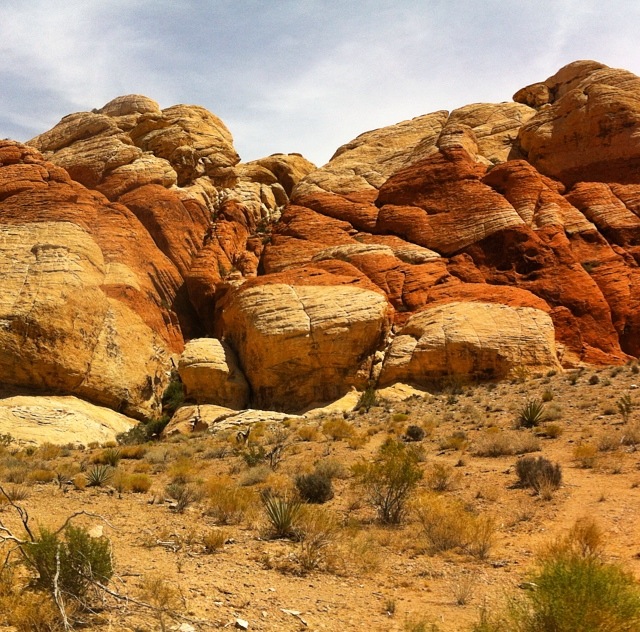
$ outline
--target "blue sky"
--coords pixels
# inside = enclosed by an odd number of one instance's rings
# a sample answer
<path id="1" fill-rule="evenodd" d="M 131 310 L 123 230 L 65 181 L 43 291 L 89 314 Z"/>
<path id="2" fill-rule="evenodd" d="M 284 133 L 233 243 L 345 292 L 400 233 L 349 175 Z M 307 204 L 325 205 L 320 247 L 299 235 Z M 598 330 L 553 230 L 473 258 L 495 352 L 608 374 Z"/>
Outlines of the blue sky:
<path id="1" fill-rule="evenodd" d="M 640 74 L 640 48 L 636 42 L 640 27 L 640 4 L 634 0 L 466 0 L 270 0 L 3 0 L 0 6 L 0 136 L 26 140 L 47 129 L 68 113 L 95 108 L 122 94 L 139 93 L 157 100 L 163 108 L 178 103 L 199 104 L 217 114 L 229 127 L 243 161 L 279 152 L 300 152 L 319 166 L 328 160 L 337 147 L 365 131 L 440 109 L 452 109 L 471 102 L 510 100 L 516 90 L 532 82 L 542 80 L 570 61 L 589 58 Z"/>

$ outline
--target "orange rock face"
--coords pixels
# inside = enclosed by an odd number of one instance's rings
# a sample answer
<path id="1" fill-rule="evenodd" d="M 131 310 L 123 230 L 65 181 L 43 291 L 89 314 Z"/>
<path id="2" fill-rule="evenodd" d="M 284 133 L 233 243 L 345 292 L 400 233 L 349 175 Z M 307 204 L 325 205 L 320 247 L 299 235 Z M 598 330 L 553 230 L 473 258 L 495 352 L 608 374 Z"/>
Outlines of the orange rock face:
<path id="1" fill-rule="evenodd" d="M 501 378 L 521 366 L 537 372 L 588 363 L 620 363 L 640 354 L 640 79 L 627 72 L 586 61 L 571 63 L 546 80 L 521 89 L 510 103 L 469 105 L 452 112 L 439 111 L 364 134 L 339 148 L 330 162 L 319 170 L 298 154 L 279 154 L 241 164 L 228 129 L 216 116 L 197 106 L 175 106 L 161 110 L 153 100 L 135 95 L 120 97 L 92 112 L 72 114 L 25 146 L 5 141 L 0 148 L 0 382 L 51 391 L 63 391 L 140 416 L 155 412 L 170 369 L 187 341 L 208 336 L 220 339 L 211 348 L 226 349 L 247 381 L 237 403 L 290 411 L 343 395 L 348 389 L 402 381 L 427 382 L 452 373 Z M 205 388 L 208 378 L 190 377 L 190 393 L 214 405 L 229 392 Z"/>

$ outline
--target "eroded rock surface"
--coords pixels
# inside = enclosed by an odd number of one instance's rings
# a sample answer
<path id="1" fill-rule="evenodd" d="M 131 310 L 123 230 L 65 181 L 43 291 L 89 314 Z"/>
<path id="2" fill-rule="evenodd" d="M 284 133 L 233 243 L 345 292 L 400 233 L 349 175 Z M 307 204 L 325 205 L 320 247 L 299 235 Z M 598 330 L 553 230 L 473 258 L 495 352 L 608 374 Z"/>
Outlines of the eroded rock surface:
<path id="1" fill-rule="evenodd" d="M 200 403 L 214 404 L 234 409 L 242 409 L 247 407 L 249 399 L 249 388 L 244 375 L 238 365 L 234 352 L 226 343 L 214 338 L 192 339 L 187 343 L 178 363 L 179 374 L 185 389 L 185 396 Z"/>
<path id="2" fill-rule="evenodd" d="M 126 432 L 136 425 L 135 421 L 110 409 L 96 406 L 75 397 L 60 397 L 16 396 L 0 400 L 0 433 L 9 434 L 19 443 L 41 444 L 46 442 L 58 445 L 75 444 L 87 445 L 94 442 L 103 443 L 115 440 L 117 434 Z"/>
<path id="3" fill-rule="evenodd" d="M 151 99 L 136 95 L 119 97 L 98 110 L 70 115 L 26 145 L 4 141 L 0 151 L 0 384 L 68 393 L 138 416 L 158 414 L 160 397 L 175 359 L 188 344 L 179 366 L 189 397 L 204 405 L 259 406 L 291 412 L 346 395 L 369 384 L 424 383 L 447 373 L 501 378 L 520 365 L 531 370 L 588 364 L 623 363 L 640 352 L 640 78 L 595 62 L 581 60 L 516 93 L 513 102 L 469 105 L 450 112 L 439 111 L 363 134 L 339 148 L 328 164 L 318 169 L 298 154 L 279 154 L 242 164 L 225 123 L 201 107 L 181 105 L 163 109 Z"/>

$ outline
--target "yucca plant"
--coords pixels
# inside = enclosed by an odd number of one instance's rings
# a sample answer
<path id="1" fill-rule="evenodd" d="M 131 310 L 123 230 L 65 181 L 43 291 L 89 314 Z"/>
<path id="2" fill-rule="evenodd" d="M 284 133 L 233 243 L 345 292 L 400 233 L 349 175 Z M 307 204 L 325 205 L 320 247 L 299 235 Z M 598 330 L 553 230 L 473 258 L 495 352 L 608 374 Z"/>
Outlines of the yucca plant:
<path id="1" fill-rule="evenodd" d="M 112 467 L 116 467 L 122 457 L 121 451 L 117 448 L 109 448 L 104 450 L 101 456 L 101 462 Z"/>
<path id="2" fill-rule="evenodd" d="M 544 420 L 544 404 L 541 400 L 535 399 L 528 400 L 520 411 L 518 417 L 518 426 L 526 428 L 531 428 L 539 425 Z"/>
<path id="3" fill-rule="evenodd" d="M 95 465 L 85 474 L 87 479 L 87 485 L 90 486 L 102 487 L 112 478 L 112 468 L 108 465 Z"/>
<path id="4" fill-rule="evenodd" d="M 302 510 L 302 503 L 297 500 L 279 496 L 272 494 L 267 494 L 263 499 L 264 508 L 271 527 L 271 536 L 276 539 L 281 538 L 289 538 L 297 536 L 297 524 L 300 518 Z"/>

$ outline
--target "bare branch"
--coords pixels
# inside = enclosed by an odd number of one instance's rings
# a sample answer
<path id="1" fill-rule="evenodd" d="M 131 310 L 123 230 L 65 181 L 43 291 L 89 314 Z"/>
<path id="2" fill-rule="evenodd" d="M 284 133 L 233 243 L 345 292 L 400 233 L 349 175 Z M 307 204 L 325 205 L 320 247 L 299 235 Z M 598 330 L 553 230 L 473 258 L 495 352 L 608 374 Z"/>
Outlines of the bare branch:
<path id="1" fill-rule="evenodd" d="M 117 530 L 108 520 L 101 515 L 90 512 L 83 510 L 70 514 L 60 528 L 53 533 L 58 536 L 69 524 L 72 520 L 82 515 L 84 515 L 102 520 L 105 524 L 115 531 Z"/>

